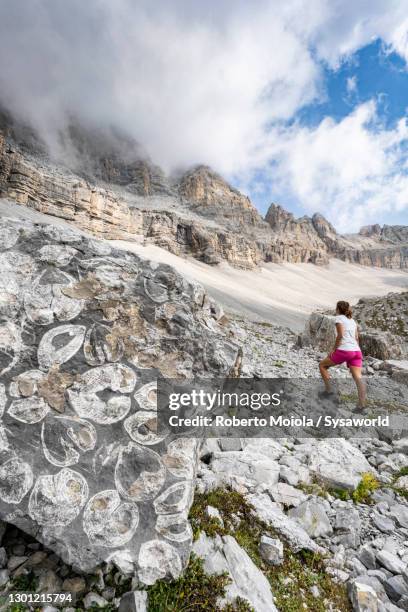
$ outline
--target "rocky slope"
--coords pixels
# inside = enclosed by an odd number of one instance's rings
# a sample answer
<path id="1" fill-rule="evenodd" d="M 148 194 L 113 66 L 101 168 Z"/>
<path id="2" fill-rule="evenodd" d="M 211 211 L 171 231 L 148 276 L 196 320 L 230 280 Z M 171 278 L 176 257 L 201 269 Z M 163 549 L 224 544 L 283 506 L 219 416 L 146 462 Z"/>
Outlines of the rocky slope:
<path id="1" fill-rule="evenodd" d="M 408 230 L 403 227 L 364 227 L 358 236 L 340 236 L 321 214 L 299 219 L 273 203 L 264 220 L 247 197 L 232 187 L 208 167 L 199 166 L 177 177 L 167 177 L 162 170 L 144 158 L 136 145 L 115 134 L 88 133 L 76 126 L 65 137 L 61 155 L 54 164 L 34 134 L 18 125 L 10 124 L 11 119 L 3 114 L 0 118 L 0 195 L 50 215 L 60 217 L 99 237 L 129 240 L 156 244 L 177 255 L 190 255 L 213 266 L 223 260 L 239 268 L 253 268 L 264 262 L 309 262 L 323 265 L 332 257 L 364 265 L 404 269 L 408 267 Z"/>
<path id="2" fill-rule="evenodd" d="M 385 439 L 379 435 L 371 438 L 351 440 L 289 437 L 277 439 L 208 439 L 202 449 L 197 466 L 197 491 L 190 512 L 194 552 L 201 559 L 207 576 L 213 576 L 214 596 L 206 607 L 215 611 L 291 612 L 298 609 L 343 612 L 349 610 L 387 612 L 406 610 L 408 598 L 408 482 L 408 438 Z M 146 587 L 144 573 L 136 574 L 128 556 L 114 555 L 94 573 L 88 574 L 53 553 L 56 541 L 47 541 L 45 545 L 9 526 L 0 549 L 0 585 L 4 594 L 21 589 L 39 592 L 74 592 L 78 600 L 74 609 L 95 610 L 99 607 L 126 612 L 168 612 L 167 602 L 181 595 L 182 606 L 202 600 L 201 589 L 209 578 L 199 573 L 193 557 L 183 578 Z M 233 319 L 226 328 L 216 323 L 221 313 L 200 300 L 192 317 L 214 329 L 209 340 L 232 350 L 228 363 L 234 363 L 234 346 L 243 345 L 242 375 L 318 377 L 317 363 L 321 354 L 311 347 L 298 348 L 296 335 L 284 328 Z M 379 360 L 369 359 L 365 365 L 370 397 L 382 398 L 381 405 L 373 405 L 370 410 L 395 410 L 404 398 L 399 393 L 401 387 Z M 345 368 L 338 368 L 334 374 L 342 391 L 342 415 L 353 408 L 352 385 Z M 146 266 L 144 262 L 112 253 L 97 253 L 100 259 L 114 258 L 129 283 L 132 264 Z M 58 239 L 73 250 L 95 249 L 98 243 L 90 244 L 82 236 L 60 233 Z M 99 336 L 94 352 L 85 351 L 89 358 L 109 358 L 109 336 Z M 95 277 L 109 283 L 109 278 L 116 278 L 111 261 L 95 268 Z M 63 326 L 83 323 L 95 299 L 81 295 L 86 305 L 72 322 L 63 322 Z M 41 237 L 56 245 L 57 233 L 40 226 L 34 229 L 27 223 L 22 232 L 41 232 Z M 10 398 L 14 403 L 29 398 L 31 392 L 20 373 L 14 384 L 22 398 Z M 54 321 L 51 326 L 37 323 L 35 328 L 56 330 L 62 324 L 54 318 L 63 316 L 56 301 L 52 306 Z M 177 293 L 172 292 L 169 302 L 155 303 L 157 325 L 163 308 L 177 303 Z M 183 543 L 169 539 L 170 534 L 162 531 L 155 538 L 180 550 Z M 142 521 L 149 503 L 125 499 L 121 503 L 138 506 Z M 166 559 L 166 567 L 170 576 L 178 576 L 177 563 L 174 557 Z M 77 355 L 59 366 L 63 372 L 79 366 Z M 65 469 L 81 475 L 83 463 L 81 457 L 77 464 Z M 222 571 L 229 576 L 222 591 L 216 586 Z M 8 430 L 14 413 L 9 400 L 6 407 Z M 82 420 L 93 423 L 99 435 L 103 427 L 88 416 Z M 194 465 L 194 459 L 183 454 L 184 467 Z M 160 577 L 161 566 L 149 571 L 149 577 Z M 46 459 L 48 469 L 58 474 L 61 470 Z M 9 231 L 8 236 L 9 253 L 16 252 Z M 158 289 L 148 285 L 149 294 L 158 299 Z M 71 443 L 70 449 L 91 453 Z M 135 540 L 125 546 L 132 554 Z M 169 313 L 174 326 L 180 318 Z M 67 526 L 64 539 L 69 543 L 70 531 Z M 175 342 L 183 345 L 184 331 Z M 174 513 L 159 516 L 175 520 Z M 93 364 L 90 368 L 95 371 L 102 366 Z M 137 302 L 144 296 L 136 291 Z M 174 534 L 180 535 L 180 522 Z M 109 291 L 119 290 L 116 283 Z M 52 502 L 41 497 L 42 504 Z M 161 445 L 143 447 L 157 449 Z M 87 287 L 82 281 L 81 292 Z M 129 367 L 140 373 L 130 362 Z"/>

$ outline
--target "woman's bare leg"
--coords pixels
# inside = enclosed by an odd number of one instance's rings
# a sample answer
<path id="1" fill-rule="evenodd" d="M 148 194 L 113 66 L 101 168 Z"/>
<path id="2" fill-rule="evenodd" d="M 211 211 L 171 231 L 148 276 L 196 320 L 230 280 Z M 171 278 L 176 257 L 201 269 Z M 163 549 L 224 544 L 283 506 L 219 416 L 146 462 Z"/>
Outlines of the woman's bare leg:
<path id="1" fill-rule="evenodd" d="M 331 381 L 328 369 L 336 365 L 328 356 L 319 363 L 319 368 L 322 379 L 323 379 L 326 391 L 329 393 L 332 391 L 331 385 Z"/>
<path id="2" fill-rule="evenodd" d="M 362 377 L 362 368 L 355 366 L 350 366 L 350 371 L 356 385 L 358 393 L 358 402 L 360 408 L 364 408 L 366 400 L 366 386 L 364 381 Z"/>

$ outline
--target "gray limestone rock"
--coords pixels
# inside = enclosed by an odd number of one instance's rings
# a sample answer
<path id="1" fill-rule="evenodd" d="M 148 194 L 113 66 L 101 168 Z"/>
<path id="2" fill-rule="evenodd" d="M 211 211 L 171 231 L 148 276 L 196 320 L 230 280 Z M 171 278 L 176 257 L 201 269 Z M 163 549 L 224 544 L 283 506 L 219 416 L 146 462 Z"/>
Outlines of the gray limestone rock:
<path id="1" fill-rule="evenodd" d="M 302 503 L 296 508 L 289 511 L 289 516 L 297 520 L 309 535 L 313 538 L 330 535 L 333 531 L 328 517 L 322 504 L 311 500 L 307 500 Z"/>
<path id="2" fill-rule="evenodd" d="M 357 487 L 361 479 L 362 474 L 368 472 L 375 473 L 375 470 L 370 465 L 361 451 L 348 441 L 342 438 L 334 438 L 330 440 L 325 440 L 318 442 L 312 451 L 309 457 L 309 469 L 316 478 L 328 486 L 353 490 Z"/>
<path id="3" fill-rule="evenodd" d="M 279 565 L 283 562 L 284 556 L 283 543 L 279 539 L 275 539 L 270 537 L 266 535 L 262 535 L 260 540 L 259 549 L 261 557 L 269 564 L 274 565 Z"/>
<path id="4" fill-rule="evenodd" d="M 146 591 L 135 591 L 126 593 L 121 597 L 119 608 L 119 612 L 147 612 L 148 608 L 147 606 L 148 596 Z"/>
<path id="5" fill-rule="evenodd" d="M 274 528 L 282 537 L 286 539 L 290 547 L 294 552 L 298 552 L 303 549 L 315 552 L 324 552 L 323 548 L 319 546 L 313 541 L 305 530 L 298 522 L 284 514 L 276 503 L 271 501 L 270 497 L 266 494 L 250 494 L 245 497 L 253 506 L 258 517 Z"/>
<path id="6" fill-rule="evenodd" d="M 386 550 L 380 550 L 376 556 L 379 563 L 387 569 L 394 574 L 401 574 L 406 570 L 406 566 L 401 559 L 400 560 L 397 556 Z"/>
<path id="7" fill-rule="evenodd" d="M 239 546 L 234 538 L 229 536 L 210 538 L 202 532 L 199 538 L 194 544 L 193 550 L 200 557 L 204 559 L 204 570 L 209 573 L 220 573 L 226 571 L 230 576 L 233 582 L 226 587 L 226 600 L 230 602 L 239 597 L 246 599 L 256 612 L 277 612 L 268 580 L 256 566 L 244 550 Z"/>
<path id="8" fill-rule="evenodd" d="M 63 558 L 65 562 L 88 572 L 103 561 L 115 563 L 147 584 L 166 576 L 177 577 L 188 559 L 192 536 L 187 517 L 193 494 L 198 450 L 197 439 L 155 433 L 157 376 L 186 378 L 195 375 L 226 376 L 236 362 L 237 349 L 214 319 L 202 288 L 185 280 L 169 266 L 155 264 L 86 237 L 73 229 L 4 218 L 0 220 L 0 235 L 8 237 L 0 244 L 0 417 L 0 517 L 32 535 Z M 15 567 L 27 558 L 8 560 Z"/>
<path id="9" fill-rule="evenodd" d="M 378 599 L 375 590 L 369 585 L 356 580 L 353 581 L 349 590 L 349 595 L 355 612 L 378 612 Z"/>

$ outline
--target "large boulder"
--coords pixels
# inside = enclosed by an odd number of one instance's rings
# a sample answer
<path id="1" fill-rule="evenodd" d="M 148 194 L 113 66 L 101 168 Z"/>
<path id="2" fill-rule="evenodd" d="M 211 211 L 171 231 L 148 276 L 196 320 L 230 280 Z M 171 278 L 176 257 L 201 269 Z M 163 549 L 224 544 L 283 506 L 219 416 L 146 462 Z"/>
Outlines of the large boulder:
<path id="1" fill-rule="evenodd" d="M 364 355 L 368 355 L 377 359 L 385 360 L 390 358 L 399 359 L 403 354 L 403 343 L 401 339 L 386 331 L 377 331 L 369 330 L 360 332 L 360 345 Z"/>
<path id="2" fill-rule="evenodd" d="M 226 485 L 231 485 L 233 481 L 241 480 L 249 488 L 255 487 L 259 485 L 272 486 L 278 484 L 280 467 L 278 462 L 270 458 L 262 452 L 256 450 L 251 444 L 242 451 L 236 451 L 214 452 L 211 461 L 211 468 L 215 474 L 220 483 Z"/>
<path id="3" fill-rule="evenodd" d="M 320 313 L 316 312 L 311 314 L 306 322 L 303 333 L 298 336 L 298 344 L 303 347 L 310 346 L 317 348 L 322 351 L 326 351 L 328 352 L 333 350 L 336 334 L 334 317 Z"/>
<path id="4" fill-rule="evenodd" d="M 333 316 L 317 312 L 313 312 L 309 317 L 306 322 L 304 330 L 298 337 L 298 345 L 302 347 L 311 346 L 321 351 L 332 352 L 336 338 L 335 321 Z M 404 344 L 401 338 L 396 336 L 388 331 L 360 328 L 360 345 L 364 355 L 383 360 L 392 358 L 399 359 L 404 355 Z"/>
<path id="5" fill-rule="evenodd" d="M 0 248 L 0 406 L 2 418 L 0 433 L 0 518 L 28 532 L 80 570 L 89 571 L 103 561 L 112 561 L 134 573 L 147 585 L 164 576 L 178 576 L 189 555 L 192 536 L 187 517 L 193 494 L 197 455 L 197 440 L 156 434 L 156 376 L 187 378 L 197 373 L 212 376 L 226 376 L 236 362 L 237 347 L 228 340 L 212 314 L 216 312 L 200 286 L 188 282 L 169 266 L 155 264 L 63 227 L 5 218 L 0 220 L 1 243 Z"/>
<path id="6" fill-rule="evenodd" d="M 317 480 L 329 487 L 353 490 L 357 487 L 363 474 L 369 472 L 376 474 L 374 469 L 369 463 L 361 451 L 346 440 L 342 438 L 334 438 L 332 439 L 319 441 L 312 449 L 308 457 L 308 466 L 311 472 Z"/>

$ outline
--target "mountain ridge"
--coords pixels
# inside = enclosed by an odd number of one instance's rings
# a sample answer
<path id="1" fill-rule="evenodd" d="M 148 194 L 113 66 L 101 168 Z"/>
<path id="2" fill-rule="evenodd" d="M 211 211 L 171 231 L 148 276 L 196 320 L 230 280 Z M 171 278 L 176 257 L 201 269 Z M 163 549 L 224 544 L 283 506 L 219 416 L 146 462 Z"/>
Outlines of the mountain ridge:
<path id="1" fill-rule="evenodd" d="M 117 139 L 109 149 L 109 135 L 93 143 L 93 136 L 76 128 L 71 135 L 71 158 L 75 158 L 75 166 L 60 162 L 56 165 L 36 141 L 32 132 L 25 132 L 23 128 L 9 127 L 4 116 L 0 122 L 0 195 L 44 213 L 63 218 L 83 229 L 103 238 L 129 240 L 160 246 L 177 255 L 190 256 L 213 266 L 224 260 L 236 267 L 254 269 L 263 262 L 312 263 L 325 266 L 332 257 L 363 265 L 408 269 L 408 227 L 371 225 L 362 228 L 358 234 L 340 235 L 321 213 L 298 218 L 278 204 L 271 204 L 264 219 L 249 198 L 230 185 L 221 175 L 204 165 L 197 165 L 176 176 L 168 176 L 150 160 L 142 157 L 136 143 L 124 143 L 121 157 L 122 140 Z M 76 155 L 72 150 L 77 145 Z"/>

